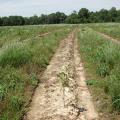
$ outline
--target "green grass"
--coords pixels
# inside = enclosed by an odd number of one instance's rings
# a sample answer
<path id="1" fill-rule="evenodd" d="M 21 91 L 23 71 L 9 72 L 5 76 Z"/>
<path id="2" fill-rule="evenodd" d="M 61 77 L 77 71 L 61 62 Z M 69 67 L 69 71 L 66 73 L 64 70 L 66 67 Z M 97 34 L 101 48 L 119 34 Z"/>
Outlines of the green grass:
<path id="1" fill-rule="evenodd" d="M 13 45 L 10 46 L 5 49 L 2 49 L 0 53 L 0 65 L 4 67 L 4 66 L 9 65 L 14 67 L 18 67 L 27 63 L 30 62 L 32 57 L 31 53 L 30 48 L 26 47 L 28 46 L 22 45 L 17 44 L 13 46 Z"/>
<path id="2" fill-rule="evenodd" d="M 78 40 L 80 47 L 80 52 L 85 65 L 86 75 L 88 80 L 87 83 L 92 91 L 94 98 L 98 100 L 96 101 L 101 101 L 100 104 L 101 105 L 96 107 L 99 111 L 100 112 L 106 113 L 106 115 L 112 111 L 113 112 L 114 110 L 119 112 L 120 110 L 120 66 L 120 47 L 119 45 L 112 42 L 106 40 L 106 39 L 99 35 L 94 31 L 84 26 L 85 27 L 81 27 L 81 29 L 78 35 Z"/>
<path id="3" fill-rule="evenodd" d="M 88 25 L 95 30 L 100 32 L 103 33 L 104 33 L 118 40 L 120 40 L 120 24 L 118 23 L 110 23 L 112 24 L 109 23 L 107 24 L 96 24 Z"/>
<path id="4" fill-rule="evenodd" d="M 45 30 L 52 32 L 51 31 L 53 32 L 48 35 L 43 37 L 34 37 L 30 38 L 31 36 L 32 35 L 28 35 L 28 39 L 29 37 L 30 39 L 18 41 L 12 41 L 11 39 L 7 38 L 8 43 L 4 42 L 4 43 L 0 49 L 0 120 L 19 120 L 22 118 L 23 114 L 26 110 L 26 105 L 27 105 L 29 101 L 33 91 L 37 85 L 40 81 L 40 77 L 38 77 L 48 65 L 51 58 L 59 45 L 61 39 L 64 39 L 72 29 L 74 27 L 70 26 L 57 26 L 27 26 L 27 28 L 31 33 L 35 28 L 34 34 L 36 34 L 37 35 L 39 31 L 36 30 L 41 29 L 41 31 L 46 31 Z M 17 26 L 17 30 L 22 28 Z M 56 29 L 61 29 L 60 31 L 56 31 Z M 21 36 L 24 36 L 22 32 L 21 31 Z M 4 36 L 6 35 L 8 38 L 7 33 L 3 35 Z M 13 32 L 16 28 L 13 27 Z M 11 33 L 11 37 L 14 34 L 14 33 Z M 25 30 L 26 28 L 22 27 Z M 44 30 L 44 27 L 47 28 Z M 2 28 L 0 29 L 4 29 L 6 28 Z M 53 28 L 55 31 L 52 30 Z M 8 42 L 11 41 L 11 43 Z"/>
<path id="5" fill-rule="evenodd" d="M 4 44 L 13 43 L 11 42 L 16 41 L 20 42 L 18 41 L 23 41 L 27 39 L 30 39 L 44 33 L 49 32 L 55 31 L 58 30 L 63 29 L 67 26 L 64 26 L 60 25 L 62 26 L 56 25 L 57 26 L 53 25 L 43 25 L 41 26 L 23 26 L 7 27 L 0 27 L 0 46 L 1 48 Z"/>

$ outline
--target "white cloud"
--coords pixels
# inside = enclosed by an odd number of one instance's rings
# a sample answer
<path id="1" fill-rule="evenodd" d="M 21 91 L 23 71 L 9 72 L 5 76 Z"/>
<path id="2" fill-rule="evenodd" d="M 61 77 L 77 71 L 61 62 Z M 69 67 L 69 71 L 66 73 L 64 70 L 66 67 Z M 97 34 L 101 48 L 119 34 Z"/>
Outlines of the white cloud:
<path id="1" fill-rule="evenodd" d="M 42 13 L 46 14 L 49 13 L 53 12 L 60 11 L 67 13 L 69 13 L 73 11 L 74 10 L 78 10 L 83 7 L 85 7 L 93 11 L 95 11 L 104 8 L 109 9 L 114 6 L 118 8 L 119 10 L 120 6 L 120 0 L 4 0 L 0 0 L 0 16 L 17 15 L 30 16 L 36 14 L 40 15 Z"/>

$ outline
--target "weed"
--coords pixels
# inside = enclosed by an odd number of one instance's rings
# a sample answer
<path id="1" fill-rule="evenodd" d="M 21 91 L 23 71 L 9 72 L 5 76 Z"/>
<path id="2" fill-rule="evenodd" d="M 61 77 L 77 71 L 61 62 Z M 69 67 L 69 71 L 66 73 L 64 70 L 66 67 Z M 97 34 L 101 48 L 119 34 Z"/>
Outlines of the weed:
<path id="1" fill-rule="evenodd" d="M 5 99 L 6 93 L 7 95 L 6 88 L 2 85 L 0 85 L 0 101 L 3 101 Z"/>
<path id="2" fill-rule="evenodd" d="M 104 91 L 107 96 L 110 96 L 111 100 L 107 100 L 110 102 L 112 101 L 111 106 L 112 104 L 113 109 L 116 110 L 120 111 L 120 66 L 120 46 L 115 43 L 112 42 L 107 40 L 101 36 L 99 35 L 94 31 L 88 28 L 83 28 L 86 30 L 80 32 L 79 35 L 80 50 L 83 56 L 83 58 L 87 64 L 88 65 L 87 69 L 89 70 L 89 74 L 91 74 L 92 78 L 93 79 L 97 79 L 99 80 L 99 84 L 93 82 L 96 82 L 93 80 L 87 81 L 87 84 L 94 88 L 95 90 L 100 92 L 102 91 Z M 97 84 L 97 86 L 95 85 L 93 84 Z M 111 107 L 110 104 L 109 107 Z M 102 93 L 98 93 L 100 94 Z M 108 104 L 107 102 L 106 104 Z M 92 70 L 93 69 L 95 70 Z"/>
<path id="3" fill-rule="evenodd" d="M 88 80 L 86 81 L 87 85 L 95 85 L 99 82 L 96 80 Z"/>
<path id="4" fill-rule="evenodd" d="M 62 83 L 62 86 L 65 87 L 69 87 L 69 79 L 67 74 L 63 72 L 61 72 L 61 74 L 60 72 L 58 76 Z"/>
<path id="5" fill-rule="evenodd" d="M 61 72 L 57 75 L 61 82 L 63 87 L 69 87 L 69 76 L 70 78 L 69 74 L 68 69 L 65 65 L 65 67 L 62 72 Z"/>
<path id="6" fill-rule="evenodd" d="M 30 76 L 30 79 L 32 83 L 32 85 L 36 86 L 37 85 L 39 80 L 36 74 L 34 73 L 33 72 Z"/>
<path id="7" fill-rule="evenodd" d="M 10 103 L 9 103 L 11 107 L 11 109 L 15 110 L 16 111 L 22 110 L 20 109 L 22 108 L 24 101 L 22 100 L 24 99 L 19 96 L 11 96 L 10 99 Z"/>

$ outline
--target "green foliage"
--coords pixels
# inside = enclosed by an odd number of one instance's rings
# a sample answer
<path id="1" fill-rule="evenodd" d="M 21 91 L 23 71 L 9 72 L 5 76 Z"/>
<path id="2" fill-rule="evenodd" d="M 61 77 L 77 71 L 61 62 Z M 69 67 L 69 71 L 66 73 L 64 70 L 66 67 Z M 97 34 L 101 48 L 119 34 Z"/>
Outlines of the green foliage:
<path id="1" fill-rule="evenodd" d="M 112 70 L 110 75 L 107 79 L 108 89 L 108 91 L 112 98 L 113 103 L 112 104 L 114 108 L 120 111 L 120 65 L 116 65 L 115 67 L 116 68 Z"/>
<path id="2" fill-rule="evenodd" d="M 58 74 L 58 76 L 61 82 L 63 87 L 69 87 L 69 79 L 68 74 L 64 73 L 66 72 L 62 72 Z"/>
<path id="3" fill-rule="evenodd" d="M 16 111 L 20 111 L 24 103 L 23 98 L 22 98 L 19 96 L 11 96 L 10 98 L 10 102 L 9 103 L 11 108 Z"/>
<path id="4" fill-rule="evenodd" d="M 31 73 L 30 78 L 30 79 L 32 83 L 32 85 L 36 86 L 38 84 L 39 80 L 36 74 L 35 73 Z"/>
<path id="5" fill-rule="evenodd" d="M 69 70 L 70 65 L 67 66 L 64 66 L 62 71 L 57 75 L 59 79 L 62 84 L 62 87 L 69 87 L 69 82 L 71 73 L 70 75 L 70 68 Z"/>
<path id="6" fill-rule="evenodd" d="M 6 88 L 2 85 L 0 85 L 0 101 L 3 101 L 5 98 L 7 91 L 6 93 Z"/>
<path id="7" fill-rule="evenodd" d="M 11 46 L 1 52 L 0 57 L 0 65 L 3 66 L 9 65 L 14 67 L 18 67 L 27 63 L 31 60 L 31 56 L 32 57 L 29 48 L 28 50 L 25 46 L 21 46 L 15 45 L 17 46 Z"/>
<path id="8" fill-rule="evenodd" d="M 72 11 L 74 12 L 69 15 L 65 15 L 67 14 L 60 12 L 52 13 L 48 15 L 43 14 L 40 16 L 35 15 L 30 17 L 14 16 L 4 17 L 0 17 L 0 26 L 7 26 L 24 25 L 30 25 L 47 24 L 54 24 L 67 23 L 71 24 L 86 23 L 93 23 L 110 22 L 120 22 L 120 15 L 119 17 L 120 10 L 118 10 L 114 7 L 113 6 L 110 10 L 102 9 L 99 11 L 95 12 L 91 11 L 91 12 L 86 8 L 81 8 L 78 12 Z"/>
<path id="9" fill-rule="evenodd" d="M 109 66 L 105 63 L 100 63 L 97 67 L 97 73 L 102 77 L 107 77 L 105 76 L 109 75 L 110 69 L 109 71 Z"/>
<path id="10" fill-rule="evenodd" d="M 0 119 L 1 120 L 9 120 L 8 114 L 4 114 Z"/>
<path id="11" fill-rule="evenodd" d="M 89 26 L 95 30 L 108 35 L 118 40 L 119 42 L 120 38 L 120 24 L 118 23 L 109 23 L 105 24 L 101 24 L 89 25 Z"/>
<path id="12" fill-rule="evenodd" d="M 96 54 L 96 59 L 98 62 L 99 63 L 97 68 L 97 72 L 101 77 L 105 77 L 111 73 L 109 72 L 113 69 L 114 69 L 115 64 L 117 64 L 120 60 L 120 52 L 118 52 L 120 49 L 120 47 L 118 45 L 112 44 L 114 43 L 109 42 L 109 44 L 105 44 L 99 47 L 98 48 Z"/>
<path id="13" fill-rule="evenodd" d="M 94 66 L 94 70 L 93 79 L 97 79 L 96 78 L 99 80 L 99 84 L 96 86 L 98 87 L 103 90 L 104 90 L 106 94 L 108 94 L 111 98 L 112 102 L 111 104 L 114 109 L 120 111 L 120 48 L 119 44 L 114 43 L 110 41 L 109 41 L 96 33 L 96 32 L 88 28 L 83 28 L 86 30 L 79 33 L 80 47 L 81 53 L 83 54 L 85 62 L 88 62 L 86 63 L 90 65 L 87 67 L 91 70 L 88 72 L 93 73 L 91 72 L 93 68 L 90 68 L 90 66 Z M 94 82 L 93 80 L 91 81 L 92 80 L 86 82 L 88 83 L 86 84 L 90 85 L 94 85 L 95 80 Z M 94 76 L 95 76 L 97 77 L 94 78 Z"/>
<path id="14" fill-rule="evenodd" d="M 91 86 L 89 85 L 95 85 L 99 82 L 96 80 L 88 80 L 86 81 L 87 85 Z"/>
<path id="15" fill-rule="evenodd" d="M 38 76 L 47 66 L 48 65 L 51 58 L 55 52 L 57 47 L 58 47 L 60 40 L 65 38 L 67 34 L 71 31 L 72 27 L 73 26 L 69 27 L 67 25 L 53 26 L 55 25 L 49 26 L 44 25 L 46 26 L 34 26 L 14 27 L 8 27 L 0 28 L 0 40 L 2 44 L 1 43 L 0 54 L 0 113 L 0 120 L 20 120 L 23 114 L 24 108 L 26 104 L 28 104 L 29 100 L 31 96 L 32 92 L 37 85 L 39 81 Z M 53 32 L 48 35 L 43 37 L 38 37 L 39 34 L 45 33 L 46 32 Z M 58 30 L 61 29 L 60 31 L 55 31 L 53 30 Z"/>
<path id="16" fill-rule="evenodd" d="M 78 16 L 80 20 L 80 23 L 89 23 L 89 20 L 90 14 L 89 10 L 85 8 L 81 8 L 78 13 Z"/>

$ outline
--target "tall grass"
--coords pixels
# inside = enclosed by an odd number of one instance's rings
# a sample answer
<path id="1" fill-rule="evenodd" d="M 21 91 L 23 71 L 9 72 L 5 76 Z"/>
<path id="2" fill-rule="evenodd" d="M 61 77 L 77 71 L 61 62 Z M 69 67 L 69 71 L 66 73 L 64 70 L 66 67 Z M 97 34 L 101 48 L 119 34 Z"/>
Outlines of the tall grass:
<path id="1" fill-rule="evenodd" d="M 96 24 L 88 25 L 95 30 L 106 34 L 116 39 L 120 40 L 120 24 L 119 23 L 117 24 L 113 23 L 109 24 L 110 23 L 106 24 Z"/>
<path id="2" fill-rule="evenodd" d="M 0 27 L 0 47 L 4 46 L 4 44 L 11 43 L 14 41 L 23 41 L 27 39 L 29 39 L 33 37 L 40 36 L 38 35 L 48 32 L 52 32 L 53 30 L 53 32 L 57 30 L 63 29 L 68 26 L 62 25 L 64 26 L 54 25 L 48 25 L 50 26 L 46 25 L 42 25 L 40 26 L 19 26 L 19 27 L 17 26 L 13 27 L 15 26 L 9 27 Z"/>
<path id="3" fill-rule="evenodd" d="M 78 36 L 80 45 L 80 49 L 81 53 L 82 54 L 86 64 L 88 65 L 87 68 L 92 75 L 93 77 L 93 79 L 98 79 L 98 83 L 97 87 L 104 90 L 104 92 L 110 96 L 112 101 L 110 106 L 114 107 L 112 108 L 119 111 L 120 111 L 120 66 L 120 46 L 112 42 L 108 41 L 104 38 L 92 30 L 86 27 L 80 31 Z M 91 72 L 94 71 L 96 72 Z M 92 70 L 93 69 L 95 70 Z"/>
<path id="4" fill-rule="evenodd" d="M 12 45 L 7 47 L 7 48 L 1 50 L 0 53 L 0 66 L 4 66 L 3 67 L 7 65 L 10 65 L 14 67 L 18 67 L 27 63 L 30 61 L 32 56 L 29 48 L 26 46 L 22 44 L 23 45 L 19 44 L 15 44 L 17 45 Z"/>
<path id="5" fill-rule="evenodd" d="M 37 37 L 33 37 L 30 39 L 25 40 L 17 42 L 11 42 L 11 44 L 6 44 L 1 48 L 0 49 L 0 120 L 20 120 L 25 110 L 25 107 L 29 101 L 32 92 L 41 79 L 37 76 L 39 75 L 39 77 L 41 73 L 47 66 L 48 65 L 51 58 L 55 52 L 59 44 L 60 40 L 66 37 L 71 30 L 72 27 L 66 27 L 62 26 L 62 31 L 55 31 L 47 36 L 45 36 L 41 38 Z M 48 28 L 48 30 L 51 30 L 51 28 L 56 29 L 60 29 L 61 27 L 53 27 L 53 26 L 50 28 L 46 26 L 45 28 Z M 30 26 L 30 31 L 33 27 L 33 30 L 35 26 Z M 21 32 L 18 34 L 22 35 L 25 34 Z M 39 34 L 37 32 L 35 29 L 35 34 Z"/>

